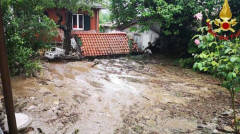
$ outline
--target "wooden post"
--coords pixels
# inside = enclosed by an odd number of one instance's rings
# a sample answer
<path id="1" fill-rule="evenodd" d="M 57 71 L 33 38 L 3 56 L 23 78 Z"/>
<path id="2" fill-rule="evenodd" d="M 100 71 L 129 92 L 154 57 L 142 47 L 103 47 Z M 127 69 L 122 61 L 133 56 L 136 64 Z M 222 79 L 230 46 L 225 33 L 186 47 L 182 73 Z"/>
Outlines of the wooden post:
<path id="1" fill-rule="evenodd" d="M 16 134 L 18 133 L 17 130 L 16 122 L 15 113 L 13 102 L 12 90 L 11 85 L 10 76 L 9 72 L 7 55 L 5 45 L 4 35 L 3 22 L 2 8 L 0 4 L 0 69 L 2 82 L 4 99 L 6 111 L 8 122 L 9 134 Z"/>

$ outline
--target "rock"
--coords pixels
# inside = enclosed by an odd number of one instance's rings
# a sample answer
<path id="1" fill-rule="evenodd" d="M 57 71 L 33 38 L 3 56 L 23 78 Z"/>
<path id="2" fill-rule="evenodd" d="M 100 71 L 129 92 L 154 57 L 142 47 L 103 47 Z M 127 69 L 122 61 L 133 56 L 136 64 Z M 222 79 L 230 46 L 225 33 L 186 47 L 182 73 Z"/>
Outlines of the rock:
<path id="1" fill-rule="evenodd" d="M 212 130 L 216 128 L 217 126 L 217 124 L 215 123 L 209 123 L 207 124 L 207 128 L 208 128 Z"/>
<path id="2" fill-rule="evenodd" d="M 220 132 L 216 129 L 214 129 L 213 132 L 213 134 L 218 134 Z"/>
<path id="3" fill-rule="evenodd" d="M 32 120 L 30 117 L 25 114 L 21 113 L 15 113 L 16 121 L 17 125 L 17 129 L 20 131 L 25 129 L 31 124 Z M 4 127 L 7 132 L 8 132 L 8 129 L 7 120 L 5 117 L 4 123 Z"/>
<path id="4" fill-rule="evenodd" d="M 227 111 L 226 111 L 223 113 L 221 114 L 224 116 L 230 116 L 233 112 L 233 110 L 231 109 Z"/>
<path id="5" fill-rule="evenodd" d="M 26 109 L 29 110 L 30 110 L 30 111 L 37 108 L 35 107 L 37 106 L 32 106 L 34 105 L 30 106 L 30 107 Z"/>
<path id="6" fill-rule="evenodd" d="M 35 97 L 30 97 L 31 100 L 35 100 L 37 98 Z"/>
<path id="7" fill-rule="evenodd" d="M 41 134 L 43 134 L 44 133 L 41 128 L 37 128 L 38 132 Z"/>
<path id="8" fill-rule="evenodd" d="M 229 126 L 224 126 L 223 129 L 224 132 L 228 132 L 229 133 L 234 132 L 233 128 Z"/>
<path id="9" fill-rule="evenodd" d="M 202 125 L 203 124 L 197 126 L 198 131 L 199 130 L 201 130 L 205 127 Z"/>

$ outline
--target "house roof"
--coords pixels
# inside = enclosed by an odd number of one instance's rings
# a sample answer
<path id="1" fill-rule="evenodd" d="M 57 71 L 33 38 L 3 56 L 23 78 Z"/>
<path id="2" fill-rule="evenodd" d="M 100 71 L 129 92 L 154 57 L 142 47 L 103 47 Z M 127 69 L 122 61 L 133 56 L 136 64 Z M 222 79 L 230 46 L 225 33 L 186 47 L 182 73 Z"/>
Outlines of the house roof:
<path id="1" fill-rule="evenodd" d="M 71 34 L 73 35 L 86 34 L 92 34 L 97 33 L 96 30 L 80 31 L 82 30 L 72 30 Z"/>
<path id="2" fill-rule="evenodd" d="M 128 54 L 130 53 L 130 49 L 128 45 L 128 39 L 126 33 L 108 33 L 110 34 L 102 33 L 80 33 L 82 34 L 77 34 L 78 38 L 79 36 L 82 42 L 82 48 L 81 46 L 82 55 L 87 57 L 92 56 L 102 56 L 111 55 Z"/>
<path id="3" fill-rule="evenodd" d="M 117 29 L 121 30 L 122 31 L 133 26 L 139 25 L 137 20 L 134 20 L 128 24 L 118 26 Z M 151 25 L 150 26 L 149 30 L 150 30 L 158 34 L 160 34 L 161 27 L 160 27 L 158 23 L 154 23 Z"/>

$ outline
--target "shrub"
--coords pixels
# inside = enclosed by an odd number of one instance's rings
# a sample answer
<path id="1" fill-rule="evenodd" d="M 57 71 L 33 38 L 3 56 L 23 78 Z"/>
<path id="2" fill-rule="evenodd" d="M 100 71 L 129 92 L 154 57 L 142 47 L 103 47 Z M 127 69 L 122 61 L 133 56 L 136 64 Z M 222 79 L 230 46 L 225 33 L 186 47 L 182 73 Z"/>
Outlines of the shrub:
<path id="1" fill-rule="evenodd" d="M 8 50 L 8 54 L 9 68 L 11 71 L 11 75 L 18 75 L 22 73 L 26 75 L 27 76 L 31 76 L 36 72 L 40 70 L 40 65 L 38 61 L 32 59 L 37 55 L 36 54 L 31 48 L 28 48 L 18 45 L 10 49 L 9 47 Z"/>
<path id="2" fill-rule="evenodd" d="M 3 14 L 3 18 L 6 46 L 8 55 L 10 71 L 12 75 L 18 75 L 22 73 L 27 76 L 31 76 L 34 72 L 39 70 L 40 66 L 39 61 L 36 60 L 36 53 L 39 49 L 48 47 L 51 41 L 56 34 L 56 29 L 57 27 L 54 21 L 48 18 L 44 13 L 44 7 L 40 7 L 40 3 L 34 4 L 36 1 L 29 1 L 25 0 L 23 1 L 3 0 L 1 2 Z M 25 5 L 29 5 L 33 4 L 31 8 L 26 8 Z"/>
<path id="3" fill-rule="evenodd" d="M 239 122 L 236 117 L 236 113 L 235 100 L 236 95 L 240 90 L 240 39 L 238 38 L 235 39 L 230 41 L 223 40 L 219 40 L 215 38 L 210 34 L 202 33 L 202 35 L 197 35 L 193 38 L 200 41 L 198 44 L 196 41 L 195 45 L 198 49 L 195 53 L 194 59 L 195 61 L 193 68 L 198 71 L 205 72 L 213 75 L 219 78 L 223 81 L 222 85 L 228 89 L 232 99 L 231 101 L 232 103 L 232 108 L 234 112 L 235 132 L 238 133 L 239 132 L 238 123 Z M 207 28 L 203 27 L 202 30 L 206 29 Z"/>

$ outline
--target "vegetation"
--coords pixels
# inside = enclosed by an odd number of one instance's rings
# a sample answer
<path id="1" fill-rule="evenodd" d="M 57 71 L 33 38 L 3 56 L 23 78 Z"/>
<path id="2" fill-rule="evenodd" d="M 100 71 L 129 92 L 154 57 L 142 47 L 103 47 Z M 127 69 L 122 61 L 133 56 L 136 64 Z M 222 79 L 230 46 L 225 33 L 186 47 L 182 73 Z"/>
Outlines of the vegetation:
<path id="1" fill-rule="evenodd" d="M 160 39 L 157 45 L 165 46 L 162 52 L 170 53 L 168 52 L 170 51 L 178 55 L 184 55 L 187 49 L 187 45 L 194 33 L 194 24 L 195 26 L 193 15 L 200 11 L 204 11 L 207 6 L 210 10 L 216 4 L 215 0 L 203 0 L 199 1 L 187 0 L 169 0 L 171 1 L 163 0 L 112 0 L 111 8 L 112 14 L 112 19 L 119 25 L 125 25 L 134 22 L 136 22 L 142 26 L 141 30 L 145 30 L 149 29 L 153 25 L 158 25 L 161 29 L 160 35 Z"/>
<path id="2" fill-rule="evenodd" d="M 136 22 L 142 26 L 142 29 L 138 30 L 148 30 L 152 25 L 156 25 L 160 27 L 161 31 L 159 34 L 161 38 L 157 41 L 157 45 L 161 46 L 162 50 L 157 52 L 159 52 L 173 55 L 174 54 L 178 56 L 191 56 L 187 53 L 189 41 L 191 43 L 191 37 L 195 34 L 196 30 L 196 26 L 197 24 L 193 17 L 196 13 L 201 12 L 207 12 L 207 16 L 204 16 L 204 18 L 216 18 L 218 15 L 217 10 L 219 10 L 223 4 L 223 0 L 219 1 L 213 0 L 111 0 L 111 8 L 112 14 L 111 19 L 119 26 L 123 25 L 127 25 L 130 23 Z M 239 8 L 240 2 L 236 0 L 231 0 L 230 3 L 233 11 L 233 15 L 239 15 Z"/>
<path id="3" fill-rule="evenodd" d="M 194 69 L 199 71 L 208 73 L 213 75 L 223 80 L 223 86 L 227 88 L 229 90 L 232 100 L 232 107 L 234 111 L 234 116 L 235 128 L 236 134 L 239 130 L 238 125 L 238 121 L 236 117 L 236 112 L 235 101 L 236 95 L 240 90 L 240 75 L 239 77 L 240 69 L 240 42 L 239 38 L 236 39 L 231 41 L 219 40 L 218 41 L 215 37 L 210 34 L 205 32 L 201 35 L 198 35 L 193 38 L 195 38 L 199 39 L 200 43 L 199 45 L 197 42 L 197 50 L 194 54 L 194 60 L 195 62 L 193 67 Z"/>
<path id="4" fill-rule="evenodd" d="M 231 96 L 232 110 L 233 108 L 234 125 L 235 133 L 238 134 L 240 129 L 240 125 L 237 116 L 236 106 L 235 102 L 237 94 L 240 90 L 240 51 L 239 53 L 240 47 L 240 41 L 239 37 L 232 39 L 226 40 L 222 40 L 214 36 L 208 32 L 208 27 L 206 26 L 204 27 L 200 27 L 198 30 L 200 34 L 198 34 L 193 37 L 194 43 L 190 43 L 189 51 L 187 52 L 191 53 L 194 58 L 193 65 L 193 69 L 199 71 L 208 73 L 214 75 L 214 76 L 219 78 L 223 81 L 222 85 L 227 88 Z M 225 32 L 223 31 L 217 34 L 223 35 L 228 34 L 233 34 L 230 32 Z M 234 11 L 234 13 L 239 11 L 237 10 L 232 10 Z M 238 27 L 234 27 L 234 28 L 239 29 L 239 25 Z M 201 22 L 201 19 L 197 19 L 200 20 Z"/>
<path id="5" fill-rule="evenodd" d="M 105 12 L 101 11 L 99 17 L 99 22 L 100 24 L 104 24 L 108 22 L 111 22 L 110 15 L 111 15 L 110 12 L 106 11 Z"/>
<path id="6" fill-rule="evenodd" d="M 8 54 L 9 64 L 10 69 L 12 75 L 17 75 L 23 73 L 27 75 L 27 76 L 31 75 L 36 71 L 40 69 L 40 65 L 39 65 L 38 61 L 34 60 L 36 58 L 38 49 L 46 47 L 50 44 L 50 41 L 55 35 L 56 24 L 51 20 L 43 14 L 42 10 L 45 3 L 42 1 L 34 0 L 36 1 L 22 0 L 17 1 L 13 0 L 3 0 L 1 2 L 3 14 L 3 20 L 5 32 L 6 42 Z M 30 5 L 33 8 L 29 8 Z"/>
<path id="7" fill-rule="evenodd" d="M 77 0 L 67 1 L 69 0 L 7 0 L 1 0 L 1 6 L 3 13 L 3 17 L 7 48 L 8 52 L 9 63 L 10 69 L 12 75 L 17 75 L 22 73 L 28 75 L 32 75 L 36 71 L 40 69 L 40 66 L 37 60 L 33 60 L 37 58 L 37 52 L 39 49 L 48 47 L 50 44 L 52 39 L 56 36 L 58 27 L 63 29 L 66 38 L 64 42 L 66 50 L 69 50 L 70 46 L 71 23 L 70 22 L 69 15 L 76 11 L 80 8 L 87 11 L 91 14 L 91 6 L 93 2 L 97 2 L 98 0 L 85 1 Z M 45 15 L 44 12 L 48 8 L 56 8 L 58 9 L 63 8 L 67 9 L 67 25 L 61 25 L 60 20 L 57 24 L 52 20 Z M 63 16 L 59 16 L 60 18 Z"/>
<path id="8" fill-rule="evenodd" d="M 110 14 L 109 10 L 101 10 L 100 14 L 99 15 L 99 20 L 100 28 L 100 32 L 104 33 L 105 31 L 105 29 L 103 25 L 101 24 L 105 24 L 110 23 L 111 25 L 111 21 L 110 17 L 111 13 Z"/>

